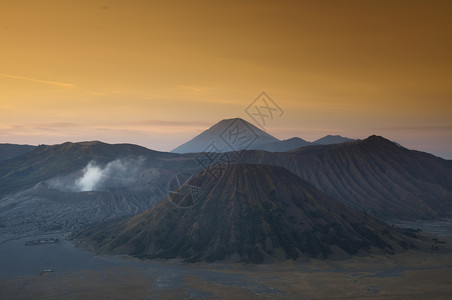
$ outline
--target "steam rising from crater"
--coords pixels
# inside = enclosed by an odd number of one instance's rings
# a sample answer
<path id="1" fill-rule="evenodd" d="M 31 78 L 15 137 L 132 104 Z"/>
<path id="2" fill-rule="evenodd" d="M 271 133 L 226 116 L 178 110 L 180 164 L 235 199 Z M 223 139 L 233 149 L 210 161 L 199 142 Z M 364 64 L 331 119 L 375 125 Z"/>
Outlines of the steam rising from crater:
<path id="1" fill-rule="evenodd" d="M 85 167 L 83 176 L 76 181 L 75 184 L 76 189 L 80 191 L 90 191 L 95 190 L 95 187 L 101 182 L 102 178 L 105 174 L 107 167 L 103 169 L 93 164 L 95 163 L 91 162 Z"/>
<path id="2" fill-rule="evenodd" d="M 124 187 L 133 180 L 135 176 L 144 169 L 143 164 L 145 160 L 143 157 L 132 159 L 117 159 L 104 166 L 100 165 L 94 161 L 89 162 L 84 169 L 74 174 L 65 177 L 55 178 L 48 181 L 49 185 L 53 188 L 64 191 L 79 192 L 94 191 L 118 189 Z"/>

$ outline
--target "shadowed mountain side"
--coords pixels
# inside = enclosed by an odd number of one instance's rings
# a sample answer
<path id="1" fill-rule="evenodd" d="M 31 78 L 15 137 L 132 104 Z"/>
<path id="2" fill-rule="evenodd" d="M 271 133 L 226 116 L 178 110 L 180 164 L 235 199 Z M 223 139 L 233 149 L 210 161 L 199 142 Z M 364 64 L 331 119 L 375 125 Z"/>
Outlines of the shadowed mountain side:
<path id="1" fill-rule="evenodd" d="M 246 151 L 242 153 L 241 161 L 248 163 L 258 163 L 282 166 L 297 174 L 317 187 L 330 196 L 352 207 L 369 212 L 378 216 L 413 219 L 414 218 L 430 218 L 452 215 L 452 168 L 450 162 L 426 153 L 406 149 L 398 146 L 388 140 L 378 136 L 372 136 L 364 140 L 334 145 L 305 147 L 284 153 L 271 153 L 260 151 Z"/>
<path id="2" fill-rule="evenodd" d="M 0 144 L 0 162 L 4 160 L 10 159 L 24 154 L 29 152 L 33 150 L 36 146 L 27 145 L 7 144 Z"/>
<path id="3" fill-rule="evenodd" d="M 130 219 L 102 224 L 78 233 L 76 237 L 83 240 L 102 253 L 129 254 L 141 257 L 166 259 L 179 257 L 191 261 L 205 260 L 210 261 L 241 261 L 257 263 L 276 260 L 297 259 L 309 257 L 343 257 L 363 251 L 393 252 L 414 246 L 409 239 L 377 219 L 346 207 L 323 193 L 296 175 L 281 167 L 261 165 L 233 164 L 224 169 L 218 180 L 212 180 L 211 173 L 212 169 L 207 169 L 189 181 L 188 185 L 204 188 L 196 206 L 188 208 L 179 208 L 168 198 L 149 210 Z"/>

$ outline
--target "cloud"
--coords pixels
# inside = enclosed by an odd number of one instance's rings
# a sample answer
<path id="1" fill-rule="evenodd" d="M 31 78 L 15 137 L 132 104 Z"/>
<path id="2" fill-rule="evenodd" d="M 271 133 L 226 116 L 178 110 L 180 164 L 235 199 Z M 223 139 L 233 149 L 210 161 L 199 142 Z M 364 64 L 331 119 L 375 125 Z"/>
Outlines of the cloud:
<path id="1" fill-rule="evenodd" d="M 61 82 L 55 81 L 44 80 L 33 78 L 28 77 L 20 76 L 9 74 L 0 73 L 1 78 L 2 77 L 14 79 L 30 81 L 40 83 L 68 88 L 74 88 L 77 86 L 74 84 Z"/>

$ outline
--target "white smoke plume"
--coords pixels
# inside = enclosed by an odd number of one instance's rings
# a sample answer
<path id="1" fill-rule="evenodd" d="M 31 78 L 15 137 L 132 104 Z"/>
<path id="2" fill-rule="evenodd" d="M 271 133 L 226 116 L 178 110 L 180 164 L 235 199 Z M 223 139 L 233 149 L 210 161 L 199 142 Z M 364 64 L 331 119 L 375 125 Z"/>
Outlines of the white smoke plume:
<path id="1" fill-rule="evenodd" d="M 62 191 L 81 192 L 92 191 L 109 190 L 122 188 L 132 181 L 137 174 L 144 169 L 144 163 L 145 159 L 142 157 L 132 159 L 117 159 L 108 163 L 107 165 L 101 166 L 94 161 L 90 161 L 83 170 L 74 174 L 64 177 L 55 178 L 48 181 L 51 187 Z"/>
<path id="2" fill-rule="evenodd" d="M 103 167 L 98 166 L 92 161 L 83 169 L 83 174 L 75 183 L 76 190 L 81 191 L 87 191 L 102 190 L 112 188 L 119 188 L 124 186 L 134 178 L 142 168 L 144 158 L 140 158 L 136 159 L 119 159 L 112 161 L 102 168 Z"/>
<path id="3" fill-rule="evenodd" d="M 105 169 L 102 170 L 101 168 L 97 166 L 92 162 L 91 162 L 85 167 L 83 176 L 77 180 L 76 180 L 75 184 L 76 190 L 81 191 L 90 191 L 95 190 L 96 186 L 101 182 L 102 178 L 104 176 Z"/>

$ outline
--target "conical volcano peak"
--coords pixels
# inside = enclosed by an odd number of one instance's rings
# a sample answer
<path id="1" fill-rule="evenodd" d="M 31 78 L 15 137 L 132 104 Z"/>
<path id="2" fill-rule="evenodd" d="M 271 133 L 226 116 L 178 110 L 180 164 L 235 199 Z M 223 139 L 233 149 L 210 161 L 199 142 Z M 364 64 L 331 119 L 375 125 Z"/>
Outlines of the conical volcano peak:
<path id="1" fill-rule="evenodd" d="M 227 152 L 254 149 L 260 145 L 276 142 L 280 141 L 279 140 L 243 119 L 239 118 L 232 118 L 230 119 L 224 119 L 214 125 L 197 136 L 185 143 L 174 149 L 172 152 L 179 153 L 215 152 Z"/>

